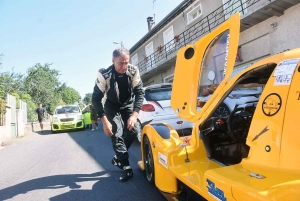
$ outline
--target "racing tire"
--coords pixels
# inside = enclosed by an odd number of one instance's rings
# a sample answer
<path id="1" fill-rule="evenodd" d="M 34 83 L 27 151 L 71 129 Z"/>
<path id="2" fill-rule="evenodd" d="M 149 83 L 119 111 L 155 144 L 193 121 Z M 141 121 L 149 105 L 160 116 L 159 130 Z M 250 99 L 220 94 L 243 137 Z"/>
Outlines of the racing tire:
<path id="1" fill-rule="evenodd" d="M 212 116 L 215 117 L 221 117 L 219 118 L 223 117 L 227 117 L 229 116 L 231 112 L 229 108 L 225 103 L 221 103 L 218 107 L 214 112 Z"/>
<path id="2" fill-rule="evenodd" d="M 154 184 L 155 173 L 154 166 L 153 156 L 150 141 L 146 134 L 143 139 L 143 145 L 144 163 L 145 171 L 147 179 L 149 183 Z"/>

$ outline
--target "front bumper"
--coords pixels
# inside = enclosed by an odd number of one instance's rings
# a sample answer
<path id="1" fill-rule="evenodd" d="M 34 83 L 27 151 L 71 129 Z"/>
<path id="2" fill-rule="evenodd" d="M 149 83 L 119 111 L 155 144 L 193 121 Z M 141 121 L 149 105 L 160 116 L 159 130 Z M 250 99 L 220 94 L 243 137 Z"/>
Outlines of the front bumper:
<path id="1" fill-rule="evenodd" d="M 83 129 L 85 125 L 84 124 L 83 120 L 77 120 L 79 121 L 63 122 L 58 122 L 52 123 L 51 128 L 52 131 L 55 131 L 70 130 Z"/>

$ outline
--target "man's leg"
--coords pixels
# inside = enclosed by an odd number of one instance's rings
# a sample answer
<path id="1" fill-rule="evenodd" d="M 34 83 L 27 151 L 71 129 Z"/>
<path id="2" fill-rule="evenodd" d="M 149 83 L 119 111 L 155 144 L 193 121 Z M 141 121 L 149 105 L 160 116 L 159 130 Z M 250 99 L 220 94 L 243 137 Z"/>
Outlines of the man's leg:
<path id="1" fill-rule="evenodd" d="M 127 151 L 131 145 L 137 137 L 138 132 L 137 123 L 134 127 L 130 132 L 127 128 L 127 121 L 132 114 L 133 109 L 133 105 L 131 104 L 130 104 L 120 110 L 120 111 L 124 125 L 123 137 L 126 147 Z"/>
<path id="2" fill-rule="evenodd" d="M 120 181 L 123 182 L 127 181 L 129 179 L 133 176 L 132 170 L 129 164 L 129 159 L 128 161 L 129 156 L 127 150 L 123 137 L 123 123 L 121 118 L 119 114 L 118 113 L 118 108 L 108 107 L 106 105 L 105 109 L 105 113 L 107 118 L 112 125 L 112 131 L 114 135 L 112 136 L 111 137 L 113 148 L 116 154 L 112 160 L 113 165 L 114 165 L 124 170 L 123 173 L 124 174 L 120 177 Z"/>
<path id="3" fill-rule="evenodd" d="M 40 124 L 41 132 L 43 132 L 43 122 L 42 124 L 43 119 L 42 118 L 38 118 L 38 120 Z"/>
<path id="4" fill-rule="evenodd" d="M 94 120 L 91 120 L 92 124 L 92 132 L 94 129 Z"/>

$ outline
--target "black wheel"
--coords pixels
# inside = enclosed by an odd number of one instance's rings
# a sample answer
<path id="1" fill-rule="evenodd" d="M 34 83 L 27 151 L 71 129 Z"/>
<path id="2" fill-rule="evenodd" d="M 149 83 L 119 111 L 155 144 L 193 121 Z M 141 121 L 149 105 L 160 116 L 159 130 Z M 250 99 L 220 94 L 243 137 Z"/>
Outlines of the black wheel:
<path id="1" fill-rule="evenodd" d="M 54 134 L 57 132 L 52 130 L 51 129 L 51 133 Z"/>
<path id="2" fill-rule="evenodd" d="M 215 117 L 221 117 L 219 118 L 223 117 L 227 117 L 229 116 L 231 112 L 229 108 L 225 103 L 221 103 L 219 106 L 214 112 L 212 116 Z"/>
<path id="3" fill-rule="evenodd" d="M 144 163 L 145 171 L 147 179 L 149 183 L 154 184 L 154 178 L 155 174 L 154 169 L 154 164 L 152 151 L 150 142 L 147 136 L 145 135 L 143 139 L 143 145 Z"/>

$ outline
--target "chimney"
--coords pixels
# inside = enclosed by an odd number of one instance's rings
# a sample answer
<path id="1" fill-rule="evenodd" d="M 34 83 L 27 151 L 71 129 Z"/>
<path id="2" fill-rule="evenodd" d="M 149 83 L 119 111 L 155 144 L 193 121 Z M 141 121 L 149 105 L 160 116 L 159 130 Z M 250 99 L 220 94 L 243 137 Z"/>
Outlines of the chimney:
<path id="1" fill-rule="evenodd" d="M 154 24 L 153 17 L 148 17 L 147 19 L 148 27 L 148 31 L 150 31 L 152 29 Z"/>

